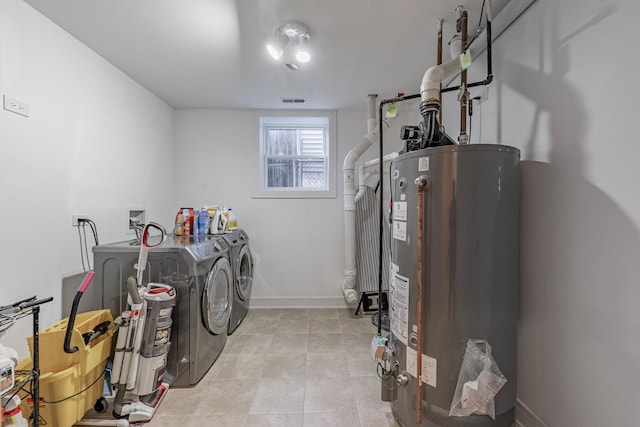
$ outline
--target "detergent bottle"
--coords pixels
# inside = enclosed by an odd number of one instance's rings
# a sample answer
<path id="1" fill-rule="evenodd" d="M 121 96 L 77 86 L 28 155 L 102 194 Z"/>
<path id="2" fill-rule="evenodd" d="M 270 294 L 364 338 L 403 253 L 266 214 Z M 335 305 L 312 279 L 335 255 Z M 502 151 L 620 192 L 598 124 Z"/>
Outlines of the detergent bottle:
<path id="1" fill-rule="evenodd" d="M 190 217 L 189 210 L 190 209 L 183 209 L 183 225 L 182 232 L 183 230 L 183 235 L 191 235 Z"/>
<path id="2" fill-rule="evenodd" d="M 237 225 L 237 217 L 235 213 L 232 209 L 233 208 L 229 208 L 228 211 L 228 228 L 230 231 L 237 230 L 238 226 Z"/>
<path id="3" fill-rule="evenodd" d="M 200 210 L 199 223 L 198 229 L 199 233 L 197 234 L 203 235 L 207 234 L 208 222 L 208 213 L 207 208 L 203 207 L 201 211 Z"/>
<path id="4" fill-rule="evenodd" d="M 193 235 L 197 235 L 200 234 L 199 231 L 199 217 L 200 213 L 198 210 L 194 210 L 193 217 L 193 228 L 192 233 Z"/>
<path id="5" fill-rule="evenodd" d="M 179 236 L 183 235 L 183 215 L 182 208 L 177 214 L 175 220 L 174 235 Z"/>

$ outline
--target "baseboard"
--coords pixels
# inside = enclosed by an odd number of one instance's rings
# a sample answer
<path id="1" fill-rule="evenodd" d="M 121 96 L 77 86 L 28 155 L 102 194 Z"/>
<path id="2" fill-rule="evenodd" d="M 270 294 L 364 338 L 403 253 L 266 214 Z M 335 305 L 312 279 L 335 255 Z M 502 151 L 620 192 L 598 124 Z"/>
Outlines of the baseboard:
<path id="1" fill-rule="evenodd" d="M 344 297 L 258 297 L 252 296 L 250 302 L 250 307 L 253 308 L 353 308 L 345 302 Z"/>
<path id="2" fill-rule="evenodd" d="M 548 427 L 528 406 L 518 399 L 517 398 L 515 407 L 516 419 L 516 427 Z"/>

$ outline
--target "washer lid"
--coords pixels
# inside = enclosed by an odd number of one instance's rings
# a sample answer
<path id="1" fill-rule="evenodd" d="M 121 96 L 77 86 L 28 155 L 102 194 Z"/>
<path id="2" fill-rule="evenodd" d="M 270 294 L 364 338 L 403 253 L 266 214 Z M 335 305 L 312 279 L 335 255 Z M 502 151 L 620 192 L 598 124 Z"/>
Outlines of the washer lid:
<path id="1" fill-rule="evenodd" d="M 211 334 L 220 334 L 227 331 L 230 314 L 230 296 L 232 288 L 232 270 L 230 265 L 226 258 L 220 258 L 214 264 L 208 275 L 201 302 L 201 307 L 204 325 Z"/>
<path id="2" fill-rule="evenodd" d="M 236 260 L 236 270 L 235 272 L 236 288 L 238 295 L 242 300 L 246 300 L 250 297 L 253 278 L 253 259 L 248 245 L 243 245 Z"/>

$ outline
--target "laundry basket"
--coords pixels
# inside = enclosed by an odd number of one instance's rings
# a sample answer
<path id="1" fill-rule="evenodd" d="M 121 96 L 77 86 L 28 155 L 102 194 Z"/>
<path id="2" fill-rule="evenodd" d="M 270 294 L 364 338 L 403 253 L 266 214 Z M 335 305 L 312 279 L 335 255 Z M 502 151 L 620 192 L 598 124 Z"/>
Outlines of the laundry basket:
<path id="1" fill-rule="evenodd" d="M 104 371 L 108 360 L 111 354 L 113 330 L 113 318 L 109 310 L 99 310 L 77 314 L 71 339 L 71 347 L 78 346 L 78 352 L 66 353 L 63 348 L 68 319 L 63 320 L 40 332 L 40 354 L 47 357 L 40 357 L 39 405 L 41 421 L 41 425 L 70 426 L 82 418 L 88 409 L 92 409 L 103 393 Z M 96 326 L 106 321 L 110 321 L 108 331 L 86 345 L 82 334 L 91 332 Z M 22 407 L 23 414 L 30 414 L 33 407 L 33 399 L 24 393 Z M 28 369 L 32 366 L 31 359 L 26 359 L 19 362 L 17 369 Z M 33 341 L 31 337 L 27 340 L 33 357 Z"/>

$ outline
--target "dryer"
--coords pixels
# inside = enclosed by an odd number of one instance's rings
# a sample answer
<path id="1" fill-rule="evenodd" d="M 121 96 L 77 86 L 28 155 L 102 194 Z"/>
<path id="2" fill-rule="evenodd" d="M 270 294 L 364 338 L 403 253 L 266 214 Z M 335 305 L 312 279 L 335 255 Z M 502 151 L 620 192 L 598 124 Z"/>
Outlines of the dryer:
<path id="1" fill-rule="evenodd" d="M 249 245 L 249 238 L 245 231 L 241 230 L 236 230 L 223 235 L 224 240 L 228 243 L 230 255 L 231 264 L 234 275 L 233 284 L 233 299 L 228 329 L 230 335 L 240 324 L 245 317 L 249 310 L 253 279 L 253 259 Z"/>
<path id="2" fill-rule="evenodd" d="M 176 288 L 177 299 L 172 318 L 173 322 L 172 341 L 167 364 L 166 380 L 174 387 L 192 386 L 199 382 L 219 356 L 226 342 L 233 290 L 233 274 L 229 257 L 229 244 L 218 236 L 169 236 L 165 245 L 150 250 L 145 275 L 145 281 L 165 283 Z M 93 247 L 96 276 L 94 284 L 101 296 L 101 307 L 110 309 L 115 316 L 126 308 L 126 279 L 136 271 L 134 267 L 138 257 L 139 246 L 130 241 Z"/>

